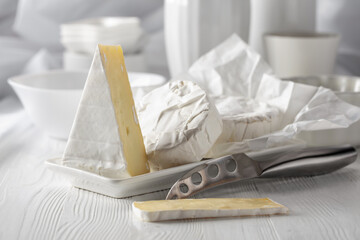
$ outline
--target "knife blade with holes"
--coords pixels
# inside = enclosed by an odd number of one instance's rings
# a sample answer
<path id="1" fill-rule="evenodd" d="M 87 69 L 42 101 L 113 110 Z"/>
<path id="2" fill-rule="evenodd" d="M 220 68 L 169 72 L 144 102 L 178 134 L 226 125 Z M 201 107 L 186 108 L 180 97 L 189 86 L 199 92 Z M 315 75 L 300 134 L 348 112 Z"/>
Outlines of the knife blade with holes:
<path id="1" fill-rule="evenodd" d="M 229 183 L 252 178 L 283 177 L 314 176 L 331 172 L 346 166 L 354 162 L 357 158 L 357 152 L 352 146 L 347 145 L 343 146 L 323 147 L 306 148 L 281 154 L 282 155 L 272 156 L 264 161 L 255 161 L 243 153 L 231 155 L 216 159 L 210 160 L 194 168 L 188 172 L 175 183 L 168 193 L 166 199 L 181 199 L 186 198 L 194 194 L 208 189 L 217 186 Z"/>

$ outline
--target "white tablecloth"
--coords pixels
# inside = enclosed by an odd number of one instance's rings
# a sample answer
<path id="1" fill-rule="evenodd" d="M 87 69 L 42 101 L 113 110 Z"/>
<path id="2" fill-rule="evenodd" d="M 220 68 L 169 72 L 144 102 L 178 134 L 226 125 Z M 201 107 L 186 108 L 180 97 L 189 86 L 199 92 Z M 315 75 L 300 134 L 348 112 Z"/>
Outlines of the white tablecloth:
<path id="1" fill-rule="evenodd" d="M 240 182 L 217 188 L 197 195 L 197 197 L 268 197 L 290 208 L 290 214 L 286 216 L 193 220 L 188 220 L 157 223 L 145 223 L 138 220 L 131 212 L 131 203 L 135 200 L 165 199 L 166 191 L 162 191 L 126 199 L 115 199 L 72 187 L 66 179 L 45 168 L 44 160 L 60 156 L 65 146 L 65 142 L 49 138 L 38 128 L 33 125 L 19 103 L 15 98 L 0 99 L 0 239 L 167 239 L 360 239 L 360 165 L 359 160 L 352 165 L 331 174 L 315 177 L 263 180 L 255 180 Z"/>

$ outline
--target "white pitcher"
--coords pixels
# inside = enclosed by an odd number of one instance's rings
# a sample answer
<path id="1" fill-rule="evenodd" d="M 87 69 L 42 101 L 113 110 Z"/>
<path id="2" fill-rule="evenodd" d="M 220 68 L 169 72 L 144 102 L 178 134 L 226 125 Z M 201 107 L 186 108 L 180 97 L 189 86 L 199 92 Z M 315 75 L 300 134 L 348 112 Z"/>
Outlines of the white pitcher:
<path id="1" fill-rule="evenodd" d="M 164 25 L 166 49 L 170 72 L 172 76 L 179 74 L 187 70 L 195 60 L 231 35 L 234 32 L 246 41 L 248 40 L 250 13 L 250 0 L 165 0 L 165 14 Z"/>
<path id="2" fill-rule="evenodd" d="M 164 24 L 166 48 L 168 63 L 171 75 L 174 76 L 188 70 L 192 63 L 205 53 L 227 38 L 233 33 L 237 33 L 244 41 L 249 42 L 254 49 L 264 56 L 263 43 L 263 34 L 270 32 L 282 32 L 286 31 L 297 32 L 314 32 L 316 25 L 316 0 L 165 0 L 165 11 Z"/>

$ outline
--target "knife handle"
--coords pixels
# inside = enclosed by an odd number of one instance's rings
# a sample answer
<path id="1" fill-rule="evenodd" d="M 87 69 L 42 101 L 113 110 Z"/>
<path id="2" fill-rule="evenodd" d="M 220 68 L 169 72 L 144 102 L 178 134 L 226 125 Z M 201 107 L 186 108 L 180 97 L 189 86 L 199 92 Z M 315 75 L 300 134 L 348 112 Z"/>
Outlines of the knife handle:
<path id="1" fill-rule="evenodd" d="M 293 156 L 299 156 L 295 159 L 290 159 L 286 161 L 284 159 L 286 159 L 286 155 L 282 162 L 278 159 L 272 162 L 267 162 L 267 168 L 262 171 L 260 177 L 264 178 L 277 177 L 290 177 L 311 176 L 324 174 L 329 173 L 346 166 L 352 163 L 356 160 L 358 155 L 356 149 L 351 146 L 345 146 L 341 147 L 337 147 L 330 149 L 327 152 L 325 147 L 319 148 L 313 148 L 307 149 L 307 152 L 303 152 L 292 153 Z"/>

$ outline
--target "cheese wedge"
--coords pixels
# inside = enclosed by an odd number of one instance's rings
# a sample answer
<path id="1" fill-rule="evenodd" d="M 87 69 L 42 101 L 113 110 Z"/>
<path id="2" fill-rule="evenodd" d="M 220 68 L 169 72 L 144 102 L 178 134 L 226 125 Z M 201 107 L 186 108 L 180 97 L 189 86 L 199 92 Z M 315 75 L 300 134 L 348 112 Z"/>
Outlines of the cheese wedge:
<path id="1" fill-rule="evenodd" d="M 250 216 L 263 215 L 284 214 L 288 213 L 288 208 L 267 198 L 210 198 L 208 199 L 190 199 L 168 200 L 163 200 L 139 202 L 134 202 L 132 206 L 134 214 L 144 221 L 159 221 L 181 219 L 208 218 L 223 217 Z"/>
<path id="2" fill-rule="evenodd" d="M 99 45 L 94 55 L 93 61 L 70 135 L 63 157 L 63 164 L 72 167 L 78 168 L 99 174 L 104 176 L 116 178 L 124 178 L 149 172 L 143 139 L 127 74 L 122 50 L 120 46 L 109 46 Z"/>

